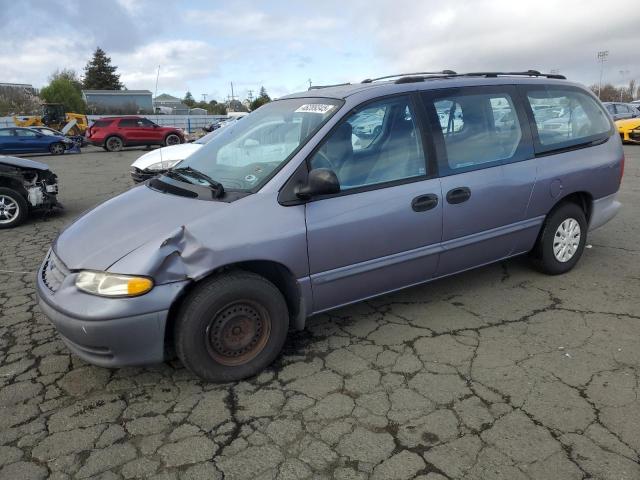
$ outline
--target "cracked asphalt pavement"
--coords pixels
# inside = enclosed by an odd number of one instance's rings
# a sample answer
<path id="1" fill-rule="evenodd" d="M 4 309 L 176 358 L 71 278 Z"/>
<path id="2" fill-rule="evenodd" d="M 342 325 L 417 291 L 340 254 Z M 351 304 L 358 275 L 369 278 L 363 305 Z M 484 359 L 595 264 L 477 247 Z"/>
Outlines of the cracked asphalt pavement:
<path id="1" fill-rule="evenodd" d="M 627 146 L 626 171 L 620 197 L 625 207 L 615 220 L 590 235 L 583 258 L 571 273 L 553 278 L 532 271 L 522 257 L 311 318 L 305 331 L 292 335 L 277 363 L 256 378 L 234 384 L 206 384 L 193 376 L 177 361 L 146 368 L 107 369 L 92 367 L 70 354 L 35 303 L 34 274 L 56 233 L 81 212 L 130 187 L 128 165 L 143 152 L 137 149 L 113 154 L 90 148 L 80 155 L 42 158 L 59 176 L 64 213 L 32 219 L 18 229 L 0 231 L 0 479 L 137 478 L 178 479 L 428 479 L 640 479 L 640 246 L 640 147 Z"/>

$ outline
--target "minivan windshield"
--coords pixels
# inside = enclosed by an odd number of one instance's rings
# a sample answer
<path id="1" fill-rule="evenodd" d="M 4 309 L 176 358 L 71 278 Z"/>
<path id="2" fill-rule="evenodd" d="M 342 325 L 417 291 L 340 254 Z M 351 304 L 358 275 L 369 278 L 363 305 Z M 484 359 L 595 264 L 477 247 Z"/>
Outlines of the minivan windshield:
<path id="1" fill-rule="evenodd" d="M 330 118 L 337 112 L 343 102 L 335 99 L 321 98 L 296 98 L 279 100 L 266 104 L 241 120 L 213 132 L 205 145 L 180 163 L 181 173 L 188 175 L 187 167 L 204 174 L 222 185 L 225 190 L 254 191 L 265 183 L 275 171 L 285 164 L 296 150 L 301 146 Z M 202 184 L 202 178 L 193 177 L 193 183 Z"/>

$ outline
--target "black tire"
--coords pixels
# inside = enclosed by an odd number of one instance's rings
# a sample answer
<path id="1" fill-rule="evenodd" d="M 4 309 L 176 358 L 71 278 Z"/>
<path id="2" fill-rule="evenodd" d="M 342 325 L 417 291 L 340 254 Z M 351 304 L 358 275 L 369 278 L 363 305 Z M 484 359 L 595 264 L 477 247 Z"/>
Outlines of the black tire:
<path id="1" fill-rule="evenodd" d="M 66 150 L 65 145 L 61 142 L 57 142 L 49 145 L 49 150 L 52 155 L 59 155 L 64 154 L 65 150 Z"/>
<path id="2" fill-rule="evenodd" d="M 280 352 L 286 339 L 289 323 L 289 315 L 286 303 L 280 291 L 265 278 L 249 272 L 235 271 L 204 280 L 193 289 L 182 303 L 176 319 L 174 337 L 177 356 L 190 371 L 207 381 L 226 382 L 239 380 L 256 375 L 273 362 Z"/>
<path id="3" fill-rule="evenodd" d="M 585 213 L 581 207 L 574 203 L 568 202 L 559 205 L 547 216 L 535 246 L 531 253 L 535 267 L 542 272 L 551 275 L 563 274 L 571 270 L 578 262 L 583 252 L 586 242 L 588 228 Z M 564 238 L 558 230 L 561 224 L 566 221 L 570 224 L 571 219 L 575 220 L 579 227 L 579 237 L 576 248 L 571 247 L 567 250 L 574 253 L 565 261 L 559 260 L 554 252 L 554 243 L 562 251 L 561 243 Z M 566 235 L 567 242 L 570 236 Z"/>
<path id="4" fill-rule="evenodd" d="M 15 227 L 22 223 L 28 216 L 29 208 L 27 202 L 19 192 L 9 188 L 0 187 L 0 229 L 10 228 Z M 8 219 L 9 215 L 11 215 L 12 219 Z M 6 208 L 8 213 L 5 214 L 5 209 Z"/>
<path id="5" fill-rule="evenodd" d="M 122 139 L 120 137 L 114 136 L 110 136 L 105 140 L 105 144 L 104 145 L 106 150 L 110 152 L 116 152 L 120 151 L 124 147 L 124 143 Z"/>
<path id="6" fill-rule="evenodd" d="M 164 140 L 163 145 L 164 146 L 178 145 L 178 144 L 182 143 L 180 136 L 174 133 L 171 133 L 166 136 Z"/>

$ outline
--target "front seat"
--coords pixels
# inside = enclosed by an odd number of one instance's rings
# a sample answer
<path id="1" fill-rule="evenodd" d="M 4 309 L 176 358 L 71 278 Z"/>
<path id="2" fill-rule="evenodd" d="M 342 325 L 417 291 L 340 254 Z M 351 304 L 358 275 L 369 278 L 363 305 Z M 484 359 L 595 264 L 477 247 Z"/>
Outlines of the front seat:
<path id="1" fill-rule="evenodd" d="M 339 173 L 344 165 L 350 163 L 353 157 L 352 132 L 352 128 L 348 121 L 338 126 L 321 149 L 321 150 L 331 163 L 331 165 L 326 165 L 326 163 L 321 155 L 315 155 L 311 161 L 311 169 L 322 168 L 330 168 L 340 177 Z"/>

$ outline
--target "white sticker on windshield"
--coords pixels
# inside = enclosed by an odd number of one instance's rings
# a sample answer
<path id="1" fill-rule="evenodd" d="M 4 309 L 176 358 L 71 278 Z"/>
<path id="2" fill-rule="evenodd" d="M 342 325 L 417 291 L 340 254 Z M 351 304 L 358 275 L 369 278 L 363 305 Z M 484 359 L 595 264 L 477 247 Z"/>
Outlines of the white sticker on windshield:
<path id="1" fill-rule="evenodd" d="M 336 106 L 328 104 L 304 104 L 294 111 L 296 112 L 309 113 L 314 113 L 325 114 L 330 111 Z"/>

